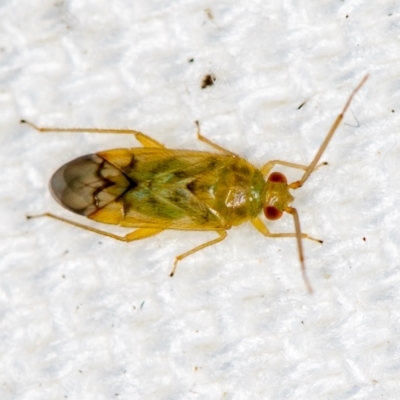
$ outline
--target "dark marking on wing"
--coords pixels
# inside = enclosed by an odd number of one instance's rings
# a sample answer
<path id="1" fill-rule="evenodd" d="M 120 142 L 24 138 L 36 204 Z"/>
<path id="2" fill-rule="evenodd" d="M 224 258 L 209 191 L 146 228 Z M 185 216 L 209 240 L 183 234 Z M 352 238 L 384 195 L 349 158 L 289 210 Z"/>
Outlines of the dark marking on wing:
<path id="1" fill-rule="evenodd" d="M 50 189 L 55 199 L 66 208 L 78 214 L 87 216 L 122 196 L 127 190 L 135 188 L 138 184 L 136 181 L 125 176 L 122 172 L 99 156 L 95 154 L 91 154 L 76 159 L 64 165 L 55 172 L 50 181 Z"/>

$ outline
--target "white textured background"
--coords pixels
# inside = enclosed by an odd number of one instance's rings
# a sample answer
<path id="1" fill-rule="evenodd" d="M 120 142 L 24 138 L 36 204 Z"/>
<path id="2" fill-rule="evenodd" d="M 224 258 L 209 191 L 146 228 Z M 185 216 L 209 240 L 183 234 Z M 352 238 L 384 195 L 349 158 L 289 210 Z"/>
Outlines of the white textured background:
<path id="1" fill-rule="evenodd" d="M 400 4 L 390 0 L 339 1 L 177 0 L 94 1 L 2 0 L 0 4 L 0 160 L 1 171 L 0 278 L 0 396 L 1 400 L 72 399 L 400 399 Z M 324 244 L 304 243 L 308 272 L 316 293 L 309 297 L 301 278 L 294 239 L 267 240 L 249 225 L 232 230 L 226 240 L 183 261 L 173 279 L 168 277 L 174 257 L 216 235 L 205 233 L 186 233 L 169 231 L 144 241 L 125 245 L 50 219 L 26 220 L 25 215 L 48 211 L 84 222 L 61 208 L 51 197 L 47 187 L 50 176 L 62 164 L 78 156 L 107 148 L 137 146 L 134 138 L 83 134 L 40 134 L 17 122 L 22 118 L 51 126 L 128 127 L 144 131 L 172 148 L 207 148 L 195 140 L 194 120 L 200 119 L 204 135 L 259 165 L 276 158 L 301 163 L 309 162 L 353 88 L 368 71 L 370 79 L 354 100 L 345 120 L 323 158 L 330 164 L 318 170 L 295 196 L 304 231 L 324 240 Z M 269 225 L 273 231 L 293 230 L 290 216 Z M 202 77 L 211 71 L 218 78 L 215 86 L 200 89 Z M 290 180 L 298 179 L 296 171 L 286 171 Z"/>

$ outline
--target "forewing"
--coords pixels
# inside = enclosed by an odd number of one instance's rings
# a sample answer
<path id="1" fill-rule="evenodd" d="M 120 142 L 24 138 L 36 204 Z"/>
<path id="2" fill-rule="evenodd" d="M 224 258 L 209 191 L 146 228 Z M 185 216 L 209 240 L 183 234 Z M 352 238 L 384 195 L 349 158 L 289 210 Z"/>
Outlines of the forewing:
<path id="1" fill-rule="evenodd" d="M 112 203 L 126 192 L 131 184 L 125 175 L 117 168 L 96 154 L 90 154 L 73 160 L 59 168 L 52 177 L 50 183 L 50 190 L 56 200 L 66 208 L 78 214 L 88 216 Z"/>
<path id="2" fill-rule="evenodd" d="M 229 165 L 229 156 L 203 152 L 152 148 L 136 148 L 134 149 L 119 149 L 98 153 L 98 155 L 119 169 L 133 183 L 127 191 L 114 202 L 93 214 L 91 218 L 104 222 L 117 223 L 126 226 L 138 227 L 144 224 L 157 224 L 163 228 L 180 229 L 211 229 L 220 228 L 224 225 L 218 215 L 210 207 L 191 192 L 191 184 L 201 177 L 204 182 L 205 176 L 211 187 L 214 180 L 218 178 L 219 171 Z M 108 221 L 103 220 L 108 216 Z"/>

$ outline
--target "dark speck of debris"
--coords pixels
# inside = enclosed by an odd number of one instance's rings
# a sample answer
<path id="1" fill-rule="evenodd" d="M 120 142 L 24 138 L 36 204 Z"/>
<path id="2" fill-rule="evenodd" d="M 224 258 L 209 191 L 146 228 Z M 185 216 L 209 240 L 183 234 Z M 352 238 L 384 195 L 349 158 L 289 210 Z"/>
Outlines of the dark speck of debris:
<path id="1" fill-rule="evenodd" d="M 306 100 L 302 103 L 301 103 L 297 109 L 298 111 L 300 109 L 306 104 L 307 100 Z"/>
<path id="2" fill-rule="evenodd" d="M 194 62 L 194 58 L 191 58 L 187 61 L 191 63 Z"/>
<path id="3" fill-rule="evenodd" d="M 216 80 L 216 76 L 213 74 L 208 74 L 204 76 L 202 81 L 201 88 L 204 89 L 209 86 L 213 86 Z"/>

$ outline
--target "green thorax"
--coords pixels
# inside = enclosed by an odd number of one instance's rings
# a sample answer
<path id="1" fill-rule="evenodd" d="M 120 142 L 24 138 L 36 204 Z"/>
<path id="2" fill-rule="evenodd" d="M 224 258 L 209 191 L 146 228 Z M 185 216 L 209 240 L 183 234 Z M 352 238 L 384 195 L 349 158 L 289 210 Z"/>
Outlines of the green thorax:
<path id="1" fill-rule="evenodd" d="M 255 217 L 260 213 L 262 205 L 262 200 L 261 195 L 265 182 L 260 171 L 242 158 L 229 156 L 224 158 L 224 165 L 216 165 L 215 169 L 208 171 L 197 177 L 188 187 L 195 196 L 209 207 L 228 225 L 238 225 L 250 219 Z"/>

